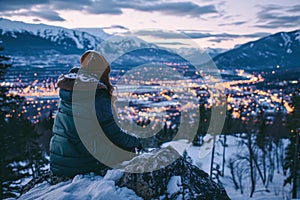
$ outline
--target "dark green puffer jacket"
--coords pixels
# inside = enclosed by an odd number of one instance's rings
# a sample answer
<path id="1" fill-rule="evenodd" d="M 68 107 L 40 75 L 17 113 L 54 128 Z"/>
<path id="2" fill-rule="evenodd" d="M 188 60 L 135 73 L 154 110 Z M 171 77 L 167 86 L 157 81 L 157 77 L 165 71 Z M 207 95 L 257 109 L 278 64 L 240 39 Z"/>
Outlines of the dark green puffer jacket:
<path id="1" fill-rule="evenodd" d="M 50 169 L 55 175 L 72 177 L 77 174 L 81 174 L 99 170 L 105 166 L 93 157 L 83 144 L 77 132 L 75 125 L 72 111 L 72 90 L 67 90 L 61 88 L 59 94 L 60 97 L 59 110 L 56 116 L 53 128 L 53 136 L 50 143 Z M 113 119 L 110 96 L 109 92 L 105 89 L 97 89 L 95 96 L 95 110 L 90 112 L 88 111 L 82 113 L 91 113 L 91 115 L 95 112 L 98 121 L 105 134 L 110 140 L 113 143 L 119 147 L 127 151 L 133 151 L 141 146 L 139 138 L 126 134 L 122 129 L 121 130 Z M 87 135 L 96 130 L 93 126 L 88 124 L 92 120 L 88 118 L 90 116 L 82 116 L 81 113 L 76 112 L 76 117 L 87 119 L 86 121 L 87 125 L 80 130 L 81 132 L 85 131 Z M 80 109 L 85 110 L 90 108 L 85 106 L 84 100 L 77 105 L 73 105 L 80 110 Z M 101 147 L 97 147 L 97 151 L 100 151 L 105 156 L 111 156 L 105 149 L 101 149 Z M 82 96 L 85 96 L 84 91 L 82 91 Z"/>

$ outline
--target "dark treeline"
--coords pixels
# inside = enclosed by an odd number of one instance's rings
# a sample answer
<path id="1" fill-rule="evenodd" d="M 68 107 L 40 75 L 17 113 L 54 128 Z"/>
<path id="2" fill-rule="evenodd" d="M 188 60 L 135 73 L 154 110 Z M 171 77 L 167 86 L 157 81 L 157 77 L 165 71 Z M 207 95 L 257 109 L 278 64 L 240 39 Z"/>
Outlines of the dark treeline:
<path id="1" fill-rule="evenodd" d="M 45 167 L 48 163 L 46 156 L 46 148 L 41 144 L 42 136 L 45 131 L 50 129 L 52 121 L 51 118 L 42 120 L 40 124 L 36 125 L 32 124 L 26 117 L 24 112 L 22 109 L 25 99 L 17 94 L 10 93 L 7 86 L 4 83 L 3 77 L 6 72 L 11 66 L 12 64 L 9 57 L 5 55 L 0 55 L 0 78 L 1 82 L 0 91 L 0 167 L 0 199 L 12 197 L 17 197 L 20 193 L 22 189 L 22 181 L 39 176 L 46 169 Z M 4 47 L 0 47 L 1 52 Z"/>

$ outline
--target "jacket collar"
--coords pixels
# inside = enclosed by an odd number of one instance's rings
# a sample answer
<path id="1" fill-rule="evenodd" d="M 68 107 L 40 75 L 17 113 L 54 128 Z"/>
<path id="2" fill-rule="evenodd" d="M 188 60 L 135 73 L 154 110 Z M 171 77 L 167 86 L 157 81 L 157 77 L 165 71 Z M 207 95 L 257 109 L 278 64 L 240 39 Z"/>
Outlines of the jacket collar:
<path id="1" fill-rule="evenodd" d="M 79 74 L 78 73 L 78 69 L 80 68 L 72 68 L 67 74 L 63 74 L 59 76 L 57 84 L 58 88 L 60 88 L 66 90 L 73 91 L 73 89 L 76 81 L 76 83 L 82 82 L 80 89 L 81 90 L 90 90 L 91 83 L 92 84 L 98 83 L 97 84 L 97 88 L 95 89 L 102 89 L 106 90 L 108 89 L 107 85 L 97 79 L 97 76 L 93 74 L 87 73 L 83 71 Z"/>

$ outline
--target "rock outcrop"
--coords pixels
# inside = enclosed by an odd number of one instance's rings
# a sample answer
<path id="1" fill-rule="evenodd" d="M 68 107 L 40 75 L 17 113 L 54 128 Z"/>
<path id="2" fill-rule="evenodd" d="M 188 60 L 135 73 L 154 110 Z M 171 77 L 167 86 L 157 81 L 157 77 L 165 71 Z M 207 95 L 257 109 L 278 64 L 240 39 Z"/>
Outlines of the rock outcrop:
<path id="1" fill-rule="evenodd" d="M 211 180 L 207 173 L 190 163 L 187 156 L 181 156 L 176 150 L 171 147 L 167 147 L 150 153 L 144 153 L 127 162 L 124 162 L 124 170 L 116 170 L 118 169 L 109 170 L 102 175 L 90 174 L 78 175 L 71 179 L 69 178 L 65 179 L 60 177 L 59 179 L 50 172 L 45 174 L 40 177 L 29 182 L 24 189 L 23 194 L 19 199 L 55 199 L 59 198 L 76 200 L 87 199 L 128 199 L 132 200 L 149 199 L 174 199 L 179 200 L 183 199 L 212 200 L 227 200 L 229 199 L 224 188 L 220 185 Z"/>
<path id="2" fill-rule="evenodd" d="M 211 180 L 208 174 L 190 163 L 176 152 L 171 146 L 158 151 L 154 154 L 146 156 L 143 155 L 135 158 L 128 163 L 126 165 L 125 171 L 135 171 L 141 173 L 124 173 L 122 177 L 116 184 L 121 187 L 126 187 L 135 191 L 137 195 L 145 199 L 186 199 L 225 200 L 229 199 L 229 198 L 224 188 L 220 185 Z M 165 167 L 167 159 L 173 158 L 175 157 L 179 158 L 172 163 Z M 156 169 L 158 164 L 162 165 L 161 169 L 150 172 L 152 169 Z M 146 171 L 146 173 L 142 172 Z"/>

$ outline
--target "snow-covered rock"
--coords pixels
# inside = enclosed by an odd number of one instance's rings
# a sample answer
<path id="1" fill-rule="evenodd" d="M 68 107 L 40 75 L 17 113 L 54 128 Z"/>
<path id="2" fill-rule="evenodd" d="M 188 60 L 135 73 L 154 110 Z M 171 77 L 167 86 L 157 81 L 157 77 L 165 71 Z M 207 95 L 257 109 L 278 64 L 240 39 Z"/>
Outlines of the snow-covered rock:
<path id="1" fill-rule="evenodd" d="M 126 187 L 134 190 L 136 194 L 146 199 L 184 199 L 195 199 L 203 199 L 207 200 L 212 199 L 229 199 L 224 188 L 210 179 L 209 175 L 177 154 L 176 150 L 170 147 L 171 148 L 164 149 L 145 160 L 145 157 L 138 157 L 132 160 L 127 166 L 130 170 L 134 169 L 144 171 L 150 171 L 149 169 L 156 168 L 155 164 L 163 162 L 163 158 L 167 157 L 171 159 L 178 156 L 180 158 L 171 164 L 156 171 L 144 173 L 127 173 L 125 172 L 123 176 L 117 183 L 120 187 Z"/>
<path id="2" fill-rule="evenodd" d="M 109 170 L 104 177 L 92 174 L 82 175 L 76 175 L 73 179 L 53 185 L 45 181 L 37 185 L 26 193 L 22 195 L 19 199 L 30 199 L 35 200 L 40 199 L 62 199 L 66 200 L 99 199 L 104 200 L 133 199 L 184 199 L 203 199 L 207 200 L 212 199 L 218 200 L 223 199 L 229 199 L 224 188 L 211 180 L 208 174 L 188 162 L 170 146 L 161 150 L 153 154 L 147 153 L 134 158 L 133 160 L 126 162 L 126 166 L 125 170 Z M 175 162 L 152 172 L 143 173 L 143 171 L 149 171 L 156 168 L 156 163 L 164 164 L 166 157 L 170 159 L 179 157 Z M 136 173 L 128 173 L 134 169 Z"/>
<path id="3" fill-rule="evenodd" d="M 23 195 L 18 199 L 23 200 L 40 200 L 44 199 L 51 200 L 82 200 L 87 199 L 110 200 L 121 200 L 125 199 L 132 200 L 141 200 L 142 198 L 137 196 L 134 191 L 129 189 L 125 187 L 119 187 L 115 185 L 115 180 L 113 175 L 111 180 L 108 176 L 103 177 L 92 175 L 77 175 L 71 180 L 64 182 L 59 183 L 55 185 L 51 185 L 48 183 L 46 181 L 36 186 L 28 192 Z M 119 174 L 118 170 L 108 173 L 112 174 Z"/>

